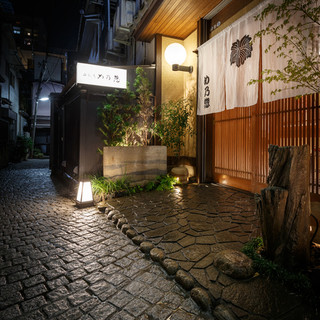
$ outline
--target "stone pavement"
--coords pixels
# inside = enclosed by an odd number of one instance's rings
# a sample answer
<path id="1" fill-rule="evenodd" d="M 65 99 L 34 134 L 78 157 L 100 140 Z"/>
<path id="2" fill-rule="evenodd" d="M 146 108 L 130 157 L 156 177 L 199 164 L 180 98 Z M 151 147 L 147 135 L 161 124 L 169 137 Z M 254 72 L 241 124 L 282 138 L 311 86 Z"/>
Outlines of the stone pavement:
<path id="1" fill-rule="evenodd" d="M 186 185 L 169 192 L 153 192 L 138 194 L 134 196 L 114 199 L 108 202 L 123 214 L 129 224 L 140 236 L 153 243 L 154 246 L 163 250 L 165 257 L 176 261 L 181 269 L 187 272 L 193 278 L 194 286 L 199 287 L 206 290 L 210 296 L 213 306 L 223 306 L 227 308 L 228 312 L 224 309 L 225 319 L 249 319 L 253 320 L 272 319 L 320 319 L 319 308 L 315 310 L 308 305 L 303 299 L 288 292 L 280 285 L 257 276 L 247 280 L 236 280 L 219 271 L 214 264 L 215 256 L 223 250 L 228 249 L 240 250 L 249 239 L 260 235 L 258 218 L 255 212 L 255 204 L 253 194 L 248 193 L 214 184 L 203 184 L 201 185 Z"/>
<path id="2" fill-rule="evenodd" d="M 259 226 L 252 194 L 246 193 L 215 185 L 191 185 L 179 187 L 172 191 L 143 193 L 134 196 L 114 199 L 109 202 L 119 213 L 117 218 L 114 210 L 106 214 L 92 208 L 79 210 L 75 208 L 72 196 L 75 190 L 67 190 L 52 182 L 46 161 L 29 160 L 0 171 L 0 319 L 152 319 L 206 319 L 231 320 L 238 319 L 261 320 L 266 319 L 307 320 L 320 319 L 319 314 L 309 307 L 302 298 L 289 293 L 282 287 L 258 276 L 245 280 L 236 280 L 220 272 L 214 265 L 215 255 L 226 248 L 239 250 L 245 242 L 259 234 Z M 205 291 L 211 299 L 211 310 L 203 312 L 194 300 L 206 310 L 199 299 L 199 291 L 194 288 Z M 162 270 L 165 266 L 163 258 L 168 258 L 179 266 L 180 270 L 170 276 Z M 137 238 L 145 244 L 150 243 L 156 248 L 146 255 L 139 250 Z M 191 279 L 192 284 L 187 288 L 178 284 L 182 272 Z"/>
<path id="3" fill-rule="evenodd" d="M 127 198 L 118 198 L 108 202 L 122 213 L 123 213 L 132 227 L 155 245 L 165 251 L 167 257 L 178 261 L 180 267 L 191 274 L 200 285 L 209 290 L 215 299 L 221 298 L 222 290 L 225 285 L 231 282 L 213 266 L 214 254 L 226 248 L 240 250 L 249 239 L 258 235 L 259 231 L 258 219 L 255 213 L 255 205 L 253 195 L 236 191 L 232 189 L 214 185 L 196 185 L 192 186 L 177 187 L 173 192 L 152 192 L 138 195 Z"/>
<path id="4" fill-rule="evenodd" d="M 108 319 L 169 319 L 173 320 L 204 319 L 212 319 L 209 313 L 203 313 L 187 292 L 166 274 L 160 266 L 144 255 L 132 241 L 119 230 L 102 214 L 95 208 L 77 210 L 69 196 L 69 192 L 51 181 L 47 160 L 29 160 L 0 171 L 0 319 L 69 319 L 97 320 Z"/>

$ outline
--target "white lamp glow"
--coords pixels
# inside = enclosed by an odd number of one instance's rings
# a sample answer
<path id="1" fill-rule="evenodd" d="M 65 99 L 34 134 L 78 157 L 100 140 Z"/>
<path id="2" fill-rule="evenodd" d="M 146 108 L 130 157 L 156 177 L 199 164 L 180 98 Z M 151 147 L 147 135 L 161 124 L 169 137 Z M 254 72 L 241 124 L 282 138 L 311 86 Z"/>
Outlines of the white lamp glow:
<path id="1" fill-rule="evenodd" d="M 185 49 L 181 44 L 177 43 L 172 43 L 166 48 L 165 53 L 165 58 L 169 65 L 177 64 L 179 65 L 181 64 L 185 61 L 187 54 Z"/>
<path id="2" fill-rule="evenodd" d="M 82 182 L 82 180 L 79 184 L 79 186 L 76 201 L 78 206 L 82 206 L 80 207 L 91 205 L 93 202 L 93 197 L 92 193 L 91 182 L 89 181 Z"/>
<path id="3" fill-rule="evenodd" d="M 193 66 L 181 66 L 182 62 L 183 64 L 187 56 L 187 54 L 185 49 L 182 44 L 176 43 L 171 43 L 166 49 L 164 54 L 165 56 L 165 60 L 166 60 L 168 64 L 172 65 L 172 70 L 175 71 L 182 71 L 192 73 L 193 71 Z"/>
<path id="4" fill-rule="evenodd" d="M 49 99 L 49 97 L 43 97 L 38 100 L 42 101 L 48 101 Z"/>

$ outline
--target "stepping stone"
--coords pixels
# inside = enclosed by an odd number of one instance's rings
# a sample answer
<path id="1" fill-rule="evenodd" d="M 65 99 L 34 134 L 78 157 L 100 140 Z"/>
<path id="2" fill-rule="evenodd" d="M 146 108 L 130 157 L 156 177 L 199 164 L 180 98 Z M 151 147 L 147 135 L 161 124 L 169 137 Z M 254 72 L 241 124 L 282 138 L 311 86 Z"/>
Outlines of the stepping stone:
<path id="1" fill-rule="evenodd" d="M 126 232 L 127 237 L 131 239 L 137 235 L 135 231 L 132 229 L 128 229 Z"/>
<path id="2" fill-rule="evenodd" d="M 214 265 L 223 273 L 235 279 L 246 279 L 252 277 L 255 273 L 253 266 L 253 261 L 247 256 L 243 253 L 239 251 L 235 250 L 228 249 L 220 252 L 215 255 L 214 260 Z"/>
<path id="3" fill-rule="evenodd" d="M 220 320 L 237 320 L 238 318 L 234 315 L 232 311 L 228 309 L 225 305 L 220 304 L 214 309 L 213 314 L 215 318 L 215 319 Z"/>
<path id="4" fill-rule="evenodd" d="M 175 276 L 175 280 L 185 289 L 187 290 L 191 290 L 194 286 L 194 281 L 192 277 L 189 274 L 182 270 L 178 270 Z"/>
<path id="5" fill-rule="evenodd" d="M 105 213 L 106 203 L 102 202 L 100 202 L 96 203 L 96 206 L 99 211 L 100 212 Z M 97 202 L 95 200 L 94 198 L 94 202 Z"/>
<path id="6" fill-rule="evenodd" d="M 119 219 L 123 218 L 123 215 L 121 214 L 117 214 L 113 215 L 111 220 L 112 220 L 115 225 L 116 225 Z"/>
<path id="7" fill-rule="evenodd" d="M 167 258 L 162 261 L 162 265 L 163 267 L 169 275 L 174 275 L 177 271 L 179 269 L 179 265 L 176 261 Z"/>
<path id="8" fill-rule="evenodd" d="M 188 169 L 186 167 L 180 166 L 182 167 L 176 167 L 172 168 L 171 173 L 173 176 L 179 178 L 179 180 L 181 183 L 185 183 L 189 180 L 187 180 L 188 176 Z"/>
<path id="9" fill-rule="evenodd" d="M 118 218 L 117 227 L 119 228 L 123 227 L 121 226 L 127 223 L 127 219 L 125 218 L 120 218 L 119 220 Z"/>
<path id="10" fill-rule="evenodd" d="M 140 245 L 143 241 L 145 241 L 144 237 L 140 235 L 133 237 L 132 240 L 136 245 Z"/>
<path id="11" fill-rule="evenodd" d="M 209 310 L 211 306 L 211 300 L 208 294 L 204 289 L 197 287 L 196 287 L 191 290 L 190 294 L 193 300 L 205 311 Z"/>
<path id="12" fill-rule="evenodd" d="M 156 262 L 160 262 L 164 259 L 165 255 L 164 251 L 158 248 L 153 248 L 150 252 L 151 259 Z"/>
<path id="13" fill-rule="evenodd" d="M 140 250 L 144 253 L 149 254 L 150 252 L 153 248 L 154 247 L 152 243 L 147 241 L 142 241 L 144 242 L 140 243 Z"/>
<path id="14" fill-rule="evenodd" d="M 125 235 L 126 233 L 130 228 L 131 226 L 128 224 L 124 224 L 121 226 L 121 230 Z"/>
<path id="15" fill-rule="evenodd" d="M 208 255 L 209 253 L 210 255 L 211 250 L 209 245 L 200 245 L 194 244 L 196 245 L 191 245 L 187 247 L 182 249 L 181 251 L 188 261 L 194 262 L 198 262 Z"/>
<path id="16" fill-rule="evenodd" d="M 107 217 L 110 221 L 115 214 L 120 214 L 120 211 L 118 210 L 112 210 L 108 212 L 108 213 Z"/>

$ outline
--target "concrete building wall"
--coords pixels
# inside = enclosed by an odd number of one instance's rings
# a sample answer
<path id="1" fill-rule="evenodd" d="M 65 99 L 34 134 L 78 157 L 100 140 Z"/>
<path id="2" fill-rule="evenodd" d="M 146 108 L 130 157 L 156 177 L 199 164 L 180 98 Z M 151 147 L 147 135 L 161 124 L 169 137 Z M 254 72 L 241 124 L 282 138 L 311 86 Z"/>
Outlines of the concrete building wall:
<path id="1" fill-rule="evenodd" d="M 39 98 L 50 97 L 48 96 L 52 93 L 60 93 L 65 85 L 52 82 L 44 82 L 41 86 L 41 92 Z M 50 117 L 50 100 L 44 101 L 39 100 L 38 105 L 37 116 L 45 116 Z M 39 82 L 35 82 L 33 83 L 32 94 L 33 99 L 32 108 L 32 114 L 34 115 L 35 110 L 36 96 L 37 91 Z"/>
<path id="2" fill-rule="evenodd" d="M 181 40 L 168 37 L 162 37 L 162 77 L 161 86 L 162 90 L 161 95 L 161 99 L 163 103 L 173 100 L 177 100 L 181 98 L 192 99 L 193 109 L 193 115 L 191 121 L 195 130 L 196 111 L 197 81 L 197 56 L 194 52 L 197 48 L 197 33 L 195 30 L 191 35 L 184 40 Z M 179 71 L 172 71 L 171 65 L 167 63 L 164 56 L 165 50 L 171 43 L 177 43 L 181 44 L 185 47 L 187 54 L 186 61 L 182 64 L 185 66 L 193 66 L 193 72 L 191 73 Z M 196 158 L 196 137 L 194 136 L 188 136 L 184 137 L 184 141 L 185 145 L 182 149 L 181 156 Z M 168 156 L 173 156 L 172 151 L 168 150 Z"/>
<path id="3" fill-rule="evenodd" d="M 185 76 L 183 72 L 179 72 L 172 71 L 171 65 L 167 63 L 164 56 L 165 50 L 170 44 L 175 43 L 184 44 L 184 41 L 172 38 L 166 37 L 162 37 L 162 81 L 161 86 L 162 90 L 161 94 L 161 98 L 162 104 L 171 100 L 176 100 L 185 97 L 184 90 L 184 76 Z"/>
<path id="4" fill-rule="evenodd" d="M 19 78 L 20 76 L 18 71 L 20 62 L 15 49 L 15 43 L 12 34 L 10 25 L 2 24 L 0 27 L 1 32 L 0 39 L 1 43 L 0 66 L 0 74 L 4 82 L 0 82 L 1 90 L 1 97 L 9 100 L 11 104 L 1 104 L 1 108 L 9 108 L 15 114 L 14 116 L 15 120 L 10 119 L 10 127 L 9 140 L 15 140 L 16 135 L 22 134 L 19 130 L 20 126 L 19 119 L 20 121 L 19 112 Z"/>

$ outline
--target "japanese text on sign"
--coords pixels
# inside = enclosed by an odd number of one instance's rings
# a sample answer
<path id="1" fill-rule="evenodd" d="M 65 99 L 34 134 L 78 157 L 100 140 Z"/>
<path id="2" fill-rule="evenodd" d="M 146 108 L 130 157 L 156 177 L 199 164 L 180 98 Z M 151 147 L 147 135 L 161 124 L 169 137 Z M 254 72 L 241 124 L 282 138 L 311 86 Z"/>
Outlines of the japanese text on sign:
<path id="1" fill-rule="evenodd" d="M 96 65 L 91 64 L 77 63 L 77 78 L 76 82 L 80 84 L 86 84 L 100 86 L 125 89 L 127 85 L 127 70 L 123 69 L 116 68 Z"/>
<path id="2" fill-rule="evenodd" d="M 204 86 L 205 84 L 204 93 L 204 108 L 209 108 L 210 106 L 210 97 L 209 99 L 210 93 L 209 84 L 210 80 L 209 76 L 206 75 L 204 78 Z"/>

